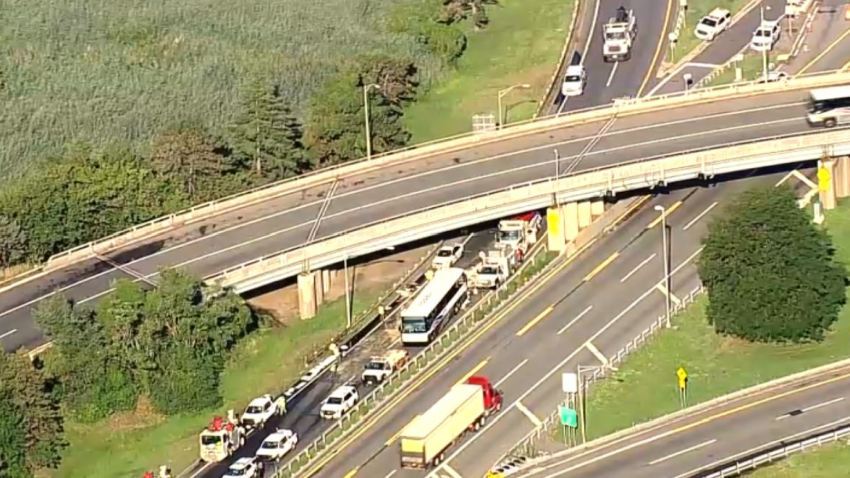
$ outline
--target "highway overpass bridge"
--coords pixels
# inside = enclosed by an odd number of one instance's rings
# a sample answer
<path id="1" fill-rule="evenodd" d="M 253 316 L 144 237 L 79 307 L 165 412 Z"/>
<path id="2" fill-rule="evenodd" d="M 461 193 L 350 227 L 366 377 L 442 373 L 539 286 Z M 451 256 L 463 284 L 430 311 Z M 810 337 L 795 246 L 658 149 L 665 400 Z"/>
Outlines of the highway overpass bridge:
<path id="1" fill-rule="evenodd" d="M 5 350 L 44 342 L 29 313 L 40 300 L 57 289 L 79 302 L 93 301 L 109 291 L 112 282 L 120 277 L 155 279 L 161 267 L 184 267 L 193 273 L 244 291 L 302 272 L 413 239 L 522 210 L 550 206 L 556 191 L 560 202 L 570 202 L 686 178 L 820 157 L 826 145 L 833 145 L 830 154 L 848 154 L 841 132 L 814 133 L 804 120 L 806 92 L 809 88 L 850 82 L 850 74 L 835 73 L 780 83 L 724 87 L 692 93 L 623 101 L 612 106 L 531 122 L 483 136 L 469 135 L 325 171 L 178 214 L 57 257 L 34 275 L 0 290 L 0 333 Z M 728 159 L 731 154 L 742 155 L 741 161 Z"/>

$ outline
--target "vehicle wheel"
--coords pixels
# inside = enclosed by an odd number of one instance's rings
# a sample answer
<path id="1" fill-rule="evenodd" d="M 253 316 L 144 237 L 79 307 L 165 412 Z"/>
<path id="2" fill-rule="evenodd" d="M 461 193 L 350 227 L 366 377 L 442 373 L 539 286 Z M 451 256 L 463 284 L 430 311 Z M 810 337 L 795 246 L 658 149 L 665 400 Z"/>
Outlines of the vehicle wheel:
<path id="1" fill-rule="evenodd" d="M 502 402 L 499 402 L 496 406 L 496 412 L 499 412 L 501 410 L 502 406 Z"/>
<path id="2" fill-rule="evenodd" d="M 826 128 L 830 128 L 835 127 L 837 123 L 835 119 L 833 118 L 829 118 L 825 120 L 824 121 L 824 125 Z"/>
<path id="3" fill-rule="evenodd" d="M 482 421 L 478 420 L 473 424 L 473 431 L 479 431 L 481 427 L 481 422 Z"/>
<path id="4" fill-rule="evenodd" d="M 436 466 L 442 463 L 443 459 L 443 455 L 441 452 L 434 460 L 434 465 Z"/>

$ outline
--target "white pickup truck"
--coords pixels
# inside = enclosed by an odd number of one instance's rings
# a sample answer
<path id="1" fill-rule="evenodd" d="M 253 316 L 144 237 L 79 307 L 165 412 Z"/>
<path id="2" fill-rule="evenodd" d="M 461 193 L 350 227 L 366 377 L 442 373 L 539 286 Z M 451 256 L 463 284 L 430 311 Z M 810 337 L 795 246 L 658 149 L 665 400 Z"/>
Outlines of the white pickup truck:
<path id="1" fill-rule="evenodd" d="M 470 276 L 474 287 L 480 289 L 497 288 L 507 280 L 516 265 L 516 256 L 513 250 L 509 247 L 504 247 L 499 249 L 490 251 L 485 255 L 482 251 L 481 256 L 481 262 L 477 264 Z"/>
<path id="2" fill-rule="evenodd" d="M 626 61 L 630 59 L 634 40 L 636 36 L 637 30 L 636 20 L 633 10 L 626 10 L 622 5 L 618 9 L 615 17 L 610 18 L 607 23 L 603 25 L 603 58 L 605 62 L 618 61 Z"/>
<path id="3" fill-rule="evenodd" d="M 390 375 L 402 367 L 407 360 L 409 355 L 407 351 L 402 349 L 393 349 L 380 356 L 372 357 L 365 366 L 361 377 L 364 383 L 369 384 L 377 384 L 382 382 Z"/>

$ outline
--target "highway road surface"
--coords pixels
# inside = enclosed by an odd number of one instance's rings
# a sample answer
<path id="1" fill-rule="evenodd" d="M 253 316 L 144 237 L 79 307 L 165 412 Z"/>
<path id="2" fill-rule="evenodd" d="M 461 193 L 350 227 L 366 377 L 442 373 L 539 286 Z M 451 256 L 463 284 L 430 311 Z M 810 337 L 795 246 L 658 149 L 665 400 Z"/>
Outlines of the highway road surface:
<path id="1" fill-rule="evenodd" d="M 811 131 L 804 119 L 806 91 L 795 91 L 685 107 L 562 128 L 508 141 L 501 141 L 450 154 L 436 155 L 378 172 L 372 172 L 269 201 L 199 224 L 185 227 L 132 250 L 111 255 L 111 261 L 124 265 L 121 271 L 104 262 L 90 261 L 46 274 L 0 292 L 0 336 L 5 350 L 40 344 L 44 339 L 29 317 L 33 307 L 56 289 L 80 303 L 90 302 L 108 292 L 115 278 L 144 276 L 155 281 L 159 268 L 180 266 L 202 277 L 258 257 L 304 244 L 317 220 L 316 240 L 373 222 L 513 185 L 553 176 L 554 170 L 553 148 L 559 149 L 561 176 L 603 166 L 740 142 Z M 329 189 L 334 193 L 322 218 L 317 218 Z"/>
<path id="2" fill-rule="evenodd" d="M 827 431 L 839 426 L 850 424 L 850 366 L 753 393 L 707 409 L 656 425 L 643 431 L 627 435 L 607 443 L 572 452 L 545 462 L 519 475 L 525 478 L 595 477 L 620 478 L 694 477 L 713 470 L 717 466 L 745 458 L 759 451 Z"/>
<path id="3" fill-rule="evenodd" d="M 672 240 L 673 294 L 678 300 L 699 285 L 694 264 L 707 223 L 736 192 L 751 186 L 753 181 L 776 182 L 777 176 L 731 182 L 722 188 L 689 188 L 656 197 L 639 210 L 614 233 L 599 241 L 572 263 L 564 263 L 546 280 L 535 287 L 526 298 L 476 334 L 474 344 L 457 349 L 436 372 L 423 377 L 420 383 L 406 390 L 398 402 L 381 410 L 375 420 L 364 425 L 343 444 L 341 453 L 326 462 L 320 461 L 316 476 L 411 477 L 424 473 L 399 469 L 398 434 L 414 416 L 423 412 L 455 383 L 471 373 L 486 374 L 504 391 L 506 407 L 482 431 L 450 450 L 449 466 L 440 468 L 431 476 L 481 476 L 543 417 L 550 413 L 560 398 L 560 372 L 574 370 L 578 364 L 599 365 L 656 319 L 665 301 L 664 288 L 660 287 L 663 271 L 658 213 L 651 206 L 663 203 L 668 209 Z"/>

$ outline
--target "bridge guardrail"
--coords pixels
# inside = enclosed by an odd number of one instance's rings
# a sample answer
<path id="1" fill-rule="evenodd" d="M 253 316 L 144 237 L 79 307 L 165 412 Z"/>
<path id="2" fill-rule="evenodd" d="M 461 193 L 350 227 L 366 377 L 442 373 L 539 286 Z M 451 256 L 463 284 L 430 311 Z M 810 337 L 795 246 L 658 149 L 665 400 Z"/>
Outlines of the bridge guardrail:
<path id="1" fill-rule="evenodd" d="M 559 117 L 550 115 L 512 124 L 510 127 L 482 134 L 466 133 L 373 156 L 372 161 L 363 159 L 322 169 L 200 205 L 140 224 L 128 229 L 54 255 L 42 266 L 42 270 L 53 270 L 93 257 L 95 252 L 102 254 L 161 234 L 179 226 L 190 224 L 274 198 L 302 191 L 355 174 L 360 174 L 394 164 L 464 149 L 480 144 L 486 144 L 550 130 L 600 120 L 615 114 L 621 116 L 649 112 L 672 107 L 751 95 L 775 93 L 850 82 L 850 72 L 839 71 L 809 75 L 773 83 L 739 83 L 687 92 L 678 92 L 665 95 L 614 101 L 613 105 L 590 108 Z"/>
<path id="2" fill-rule="evenodd" d="M 329 237 L 244 263 L 206 278 L 224 287 L 232 287 L 239 292 L 302 272 L 307 263 L 311 269 L 317 269 L 340 261 L 354 249 L 362 253 L 373 252 L 400 242 L 415 240 L 452 229 L 525 211 L 546 207 L 552 204 L 555 190 L 561 203 L 596 198 L 628 190 L 643 188 L 704 176 L 711 176 L 743 170 L 815 159 L 822 156 L 826 148 L 842 154 L 850 154 L 850 138 L 846 129 L 785 137 L 777 139 L 751 142 L 714 149 L 702 150 L 654 159 L 640 159 L 594 169 L 559 178 L 548 178 L 425 208 L 343 231 Z"/>

